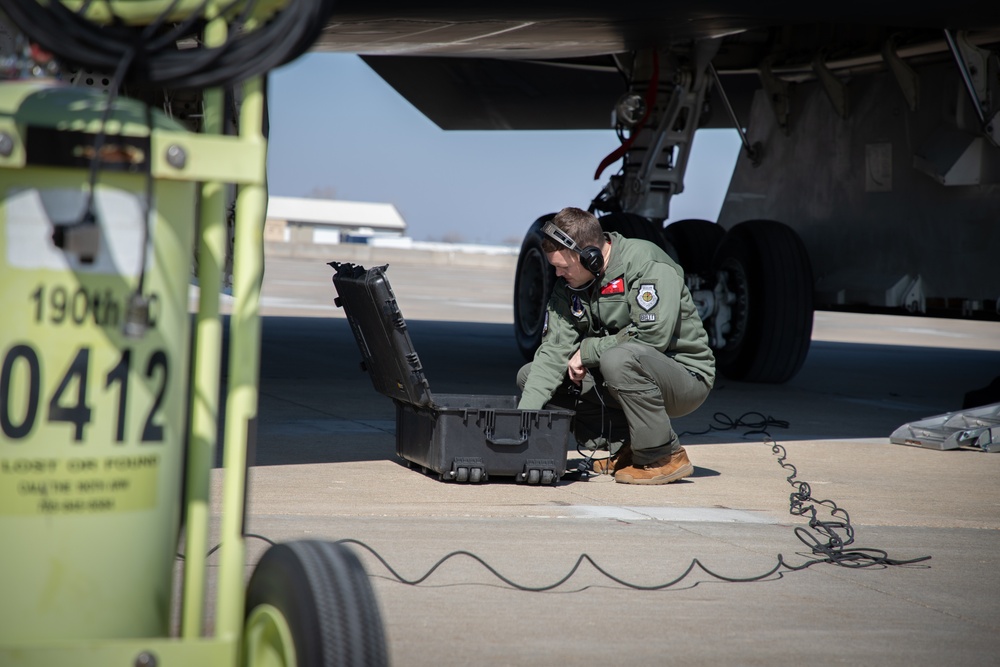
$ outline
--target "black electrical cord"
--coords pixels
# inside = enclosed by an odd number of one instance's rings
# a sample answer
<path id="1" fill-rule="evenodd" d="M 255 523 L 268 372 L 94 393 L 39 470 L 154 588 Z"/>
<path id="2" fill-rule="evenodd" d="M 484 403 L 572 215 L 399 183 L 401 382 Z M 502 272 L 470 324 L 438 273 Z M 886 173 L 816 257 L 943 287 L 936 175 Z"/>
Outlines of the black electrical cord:
<path id="1" fill-rule="evenodd" d="M 680 575 L 668 581 L 650 585 L 629 582 L 609 572 L 586 553 L 580 555 L 568 573 L 553 583 L 540 586 L 524 586 L 505 576 L 476 554 L 462 550 L 454 551 L 442 557 L 422 575 L 411 579 L 402 576 L 372 547 L 356 539 L 344 539 L 337 542 L 358 546 L 373 555 L 399 583 L 415 586 L 421 584 L 449 560 L 461 557 L 469 558 L 478 563 L 499 580 L 515 589 L 530 592 L 541 592 L 554 589 L 568 582 L 585 562 L 606 578 L 627 588 L 646 591 L 664 590 L 679 584 L 697 569 L 720 581 L 734 583 L 746 583 L 764 580 L 783 571 L 795 572 L 823 563 L 856 569 L 877 566 L 881 567 L 911 565 L 929 560 L 931 556 L 903 559 L 890 558 L 885 550 L 860 547 L 847 549 L 854 541 L 854 531 L 847 512 L 830 500 L 817 500 L 812 498 L 809 483 L 796 480 L 797 470 L 787 460 L 787 451 L 768 436 L 764 444 L 771 444 L 772 453 L 778 456 L 778 464 L 791 472 L 787 479 L 794 489 L 790 497 L 790 513 L 799 516 L 810 515 L 809 528 L 796 527 L 793 532 L 811 551 L 814 558 L 797 565 L 789 563 L 779 553 L 775 565 L 767 571 L 748 577 L 733 577 L 721 574 L 707 567 L 695 557 Z M 831 508 L 831 515 L 839 519 L 831 521 L 818 519 L 816 504 Z M 816 534 L 826 538 L 821 540 Z"/>
<path id="2" fill-rule="evenodd" d="M 779 420 L 756 411 L 749 411 L 734 420 L 723 412 L 716 412 L 713 416 L 714 423 L 710 423 L 707 429 L 699 431 L 684 431 L 678 434 L 679 436 L 694 435 L 702 435 L 717 431 L 725 431 L 746 428 L 751 429 L 743 433 L 743 437 L 754 435 L 768 435 L 768 427 L 774 427 L 788 429 L 789 421 Z"/>
<path id="3" fill-rule="evenodd" d="M 592 475 L 594 467 L 593 462 L 597 450 L 585 450 L 581 443 L 577 442 L 577 453 L 581 455 L 584 459 L 577 465 L 577 469 L 571 473 L 581 477 Z M 595 380 L 594 387 L 595 393 L 601 405 L 601 431 L 600 436 L 606 439 L 613 431 L 613 424 L 606 404 L 601 393 L 598 384 Z M 580 393 L 576 393 L 576 406 L 579 406 L 580 397 Z"/>
<path id="4" fill-rule="evenodd" d="M 763 444 L 769 444 L 780 466 L 790 471 L 787 481 L 794 489 L 789 498 L 789 510 L 792 515 L 810 517 L 808 528 L 800 526 L 794 528 L 794 533 L 811 551 L 813 558 L 798 564 L 790 564 L 779 552 L 775 565 L 766 571 L 749 577 L 733 577 L 719 573 L 707 567 L 698 558 L 693 558 L 683 572 L 675 578 L 657 584 L 639 584 L 625 580 L 609 572 L 586 553 L 581 554 L 567 573 L 552 583 L 536 586 L 523 585 L 504 575 L 477 554 L 464 550 L 453 551 L 442 557 L 423 574 L 413 578 L 407 578 L 394 569 L 374 548 L 359 540 L 351 538 L 337 540 L 338 544 L 353 545 L 371 553 L 398 583 L 415 586 L 425 582 L 448 561 L 458 558 L 468 558 L 479 564 L 497 579 L 514 589 L 529 592 L 541 592 L 553 590 L 568 582 L 585 563 L 609 580 L 624 587 L 636 590 L 653 591 L 668 589 L 682 582 L 697 569 L 717 580 L 732 583 L 749 583 L 763 580 L 782 572 L 797 572 L 822 563 L 855 569 L 871 567 L 906 566 L 928 561 L 932 556 L 924 556 L 908 559 L 890 558 L 884 549 L 857 547 L 847 549 L 854 543 L 855 533 L 847 512 L 831 500 L 819 500 L 812 498 L 810 484 L 797 480 L 797 468 L 788 462 L 786 449 L 767 434 Z M 833 520 L 823 520 L 818 517 L 817 504 L 829 508 Z M 274 545 L 272 540 L 258 534 L 245 534 L 244 537 L 253 537 Z M 209 551 L 209 556 L 218 549 L 218 545 Z"/>
<path id="5" fill-rule="evenodd" d="M 137 56 L 142 54 L 139 45 L 157 31 L 180 0 L 172 0 L 169 6 L 151 23 L 138 34 L 136 43 L 127 49 L 115 68 L 108 96 L 101 116 L 99 129 L 94 139 L 93 149 L 94 155 L 89 165 L 87 197 L 80 217 L 75 224 L 97 224 L 97 217 L 94 211 L 94 205 L 98 174 L 102 160 L 102 150 L 107 138 L 107 124 L 115 107 L 115 103 L 127 72 Z M 151 167 L 147 172 L 143 213 L 142 249 L 139 279 L 136 294 L 141 298 L 144 287 L 146 273 L 148 242 L 153 191 Z M 153 131 L 152 111 L 148 104 L 144 104 L 145 120 L 150 137 Z"/>
<path id="6" fill-rule="evenodd" d="M 709 424 L 708 428 L 700 431 L 684 431 L 677 434 L 678 436 L 703 435 L 712 432 L 733 430 L 741 428 L 750 428 L 742 434 L 744 438 L 753 435 L 767 435 L 769 427 L 788 428 L 789 422 L 771 417 L 755 411 L 748 411 L 735 419 L 721 412 L 716 412 L 713 416 L 714 424 Z M 577 473 L 584 475 L 593 470 L 594 452 L 584 449 L 578 442 L 577 453 L 584 459 L 578 466 Z M 601 400 L 602 408 L 602 424 L 603 416 L 604 402 L 598 391 L 598 396 Z"/>
<path id="7" fill-rule="evenodd" d="M 615 583 L 631 589 L 647 591 L 661 590 L 675 586 L 686 578 L 697 568 L 718 580 L 735 583 L 745 583 L 762 580 L 778 572 L 783 566 L 788 567 L 779 554 L 779 563 L 765 573 L 745 578 L 730 577 L 710 570 L 695 557 L 679 576 L 666 582 L 652 585 L 645 585 L 627 581 L 613 574 L 601 566 L 586 553 L 581 554 L 566 575 L 552 583 L 539 586 L 529 586 L 518 583 L 499 572 L 482 558 L 474 553 L 462 550 L 454 551 L 441 558 L 424 574 L 414 579 L 408 579 L 399 574 L 380 554 L 367 544 L 358 540 L 349 538 L 336 541 L 340 544 L 356 545 L 373 555 L 399 583 L 414 586 L 422 584 L 438 569 L 453 558 L 466 557 L 478 563 L 500 581 L 517 590 L 528 592 L 543 592 L 555 589 L 569 581 L 585 562 L 603 576 Z"/>
<path id="8" fill-rule="evenodd" d="M 930 556 L 901 560 L 889 558 L 887 552 L 881 549 L 859 547 L 847 550 L 854 543 L 855 533 L 848 512 L 831 500 L 819 500 L 812 498 L 809 482 L 796 480 L 797 470 L 794 465 L 787 463 L 787 453 L 784 447 L 769 437 L 764 442 L 770 442 L 772 451 L 778 458 L 778 464 L 790 472 L 787 481 L 794 489 L 789 498 L 789 510 L 792 515 L 809 517 L 809 529 L 799 526 L 794 529 L 796 536 L 811 549 L 818 560 L 809 562 L 806 566 L 821 562 L 852 568 L 861 568 L 875 566 L 906 565 L 929 560 Z M 831 516 L 838 520 L 822 520 L 818 518 L 816 504 L 829 508 Z M 826 538 L 823 542 L 818 536 Z"/>
<path id="9" fill-rule="evenodd" d="M 34 0 L 5 0 L 4 9 L 11 20 L 27 37 L 73 66 L 107 72 L 115 70 L 131 51 L 134 57 L 126 68 L 125 83 L 179 89 L 198 89 L 235 83 L 264 73 L 297 57 L 309 49 L 321 33 L 333 11 L 334 0 L 292 0 L 286 7 L 252 30 L 243 29 L 253 12 L 257 0 L 231 3 L 222 14 L 227 15 L 242 5 L 223 44 L 212 47 L 176 48 L 179 40 L 192 38 L 197 42 L 208 17 L 203 14 L 209 3 L 203 3 L 200 9 L 160 35 L 144 34 L 145 28 L 126 25 L 117 19 L 108 25 L 96 24 L 83 16 L 87 6 L 77 13 L 54 1 L 43 5 Z"/>

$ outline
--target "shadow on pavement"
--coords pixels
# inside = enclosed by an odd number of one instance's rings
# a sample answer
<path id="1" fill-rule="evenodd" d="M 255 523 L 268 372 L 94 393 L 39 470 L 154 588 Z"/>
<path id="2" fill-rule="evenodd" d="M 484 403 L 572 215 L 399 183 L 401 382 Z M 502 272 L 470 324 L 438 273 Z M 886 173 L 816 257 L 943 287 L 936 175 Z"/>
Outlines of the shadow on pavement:
<path id="1" fill-rule="evenodd" d="M 777 440 L 885 438 L 901 423 L 961 408 L 965 392 L 988 383 L 1000 370 L 1000 352 L 886 345 L 815 342 L 799 375 L 784 385 L 751 384 L 720 377 L 710 397 L 699 410 L 674 422 L 686 445 L 741 442 L 759 443 L 763 437 L 749 425 L 727 430 L 726 426 L 742 417 L 748 424 L 765 417 L 789 423 L 786 429 L 770 423 L 766 430 Z M 260 400 L 255 466 L 367 460 L 395 460 L 395 413 L 392 401 L 374 391 L 369 377 L 360 368 L 361 355 L 345 318 L 265 317 L 262 321 Z M 407 325 L 433 393 L 515 395 L 515 373 L 524 362 L 515 344 L 511 325 L 417 320 Z"/>

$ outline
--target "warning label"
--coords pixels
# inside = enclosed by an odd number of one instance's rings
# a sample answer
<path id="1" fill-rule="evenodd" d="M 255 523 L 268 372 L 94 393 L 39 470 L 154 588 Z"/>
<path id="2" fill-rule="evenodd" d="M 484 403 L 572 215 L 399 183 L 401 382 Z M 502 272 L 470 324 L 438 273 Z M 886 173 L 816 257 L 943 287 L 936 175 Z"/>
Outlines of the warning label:
<path id="1" fill-rule="evenodd" d="M 160 457 L 155 454 L 60 459 L 51 458 L 0 459 L 0 515 L 15 516 L 65 514 L 89 514 L 143 510 L 155 507 Z"/>

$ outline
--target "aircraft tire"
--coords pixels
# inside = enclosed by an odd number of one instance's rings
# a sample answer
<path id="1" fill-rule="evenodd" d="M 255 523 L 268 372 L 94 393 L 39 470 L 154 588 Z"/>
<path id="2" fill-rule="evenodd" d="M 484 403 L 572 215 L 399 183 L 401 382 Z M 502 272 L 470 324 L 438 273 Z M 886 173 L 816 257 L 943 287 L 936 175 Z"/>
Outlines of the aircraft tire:
<path id="1" fill-rule="evenodd" d="M 617 232 L 626 237 L 647 240 L 666 250 L 667 245 L 659 226 L 647 218 L 634 213 L 610 213 L 598 218 L 605 232 Z"/>
<path id="2" fill-rule="evenodd" d="M 731 326 L 726 345 L 715 350 L 718 370 L 732 379 L 752 382 L 782 383 L 791 379 L 800 369 L 809 350 L 813 317 L 813 282 L 807 253 L 797 233 L 786 225 L 770 220 L 752 220 L 735 225 L 724 237 L 715 254 L 714 270 L 723 272 L 727 290 L 737 297 L 732 305 Z"/>
<path id="3" fill-rule="evenodd" d="M 712 274 L 714 254 L 725 235 L 725 230 L 717 224 L 702 219 L 686 219 L 672 223 L 665 228 L 663 234 L 666 241 L 673 249 L 675 258 L 688 274 L 711 278 Z"/>
<path id="4" fill-rule="evenodd" d="M 250 667 L 265 665 L 280 665 L 287 667 L 379 666 L 388 665 L 388 654 L 383 627 L 374 594 L 364 569 L 357 557 L 343 545 L 326 541 L 302 540 L 271 546 L 258 563 L 248 584 L 246 604 L 247 618 L 244 639 L 244 664 Z"/>
<path id="5" fill-rule="evenodd" d="M 555 271 L 548 262 L 541 247 L 542 238 L 541 227 L 555 216 L 553 212 L 539 218 L 531 225 L 523 240 L 516 267 L 513 304 L 515 337 L 517 345 L 525 359 L 530 360 L 541 342 L 546 308 L 555 280 Z"/>

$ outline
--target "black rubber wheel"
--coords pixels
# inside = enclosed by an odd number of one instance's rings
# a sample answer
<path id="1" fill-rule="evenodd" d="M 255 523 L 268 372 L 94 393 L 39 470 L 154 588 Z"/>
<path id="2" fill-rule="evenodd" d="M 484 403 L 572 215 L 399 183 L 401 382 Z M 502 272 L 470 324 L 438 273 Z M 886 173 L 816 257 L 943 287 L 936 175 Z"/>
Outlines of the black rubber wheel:
<path id="1" fill-rule="evenodd" d="M 725 236 L 725 230 L 718 225 L 707 220 L 693 219 L 686 219 L 672 223 L 665 228 L 663 233 L 666 241 L 674 250 L 676 254 L 675 258 L 688 275 L 697 275 L 709 281 L 712 277 L 714 253 Z"/>
<path id="2" fill-rule="evenodd" d="M 286 667 L 380 666 L 388 664 L 388 655 L 383 628 L 374 593 L 363 567 L 357 557 L 343 545 L 322 541 L 298 541 L 271 546 L 256 566 L 247 588 L 246 610 L 249 636 L 255 619 L 270 615 L 270 626 L 281 625 L 273 622 L 276 612 L 284 620 L 294 645 L 295 665 Z M 269 656 L 273 656 L 276 642 L 272 639 L 264 648 Z M 248 663 L 264 662 L 273 663 L 273 659 L 256 661 L 253 655 L 247 655 Z"/>
<path id="3" fill-rule="evenodd" d="M 796 232 L 784 224 L 767 220 L 752 220 L 734 226 L 724 237 L 715 254 L 714 270 L 722 272 L 726 290 L 736 298 L 731 305 L 731 317 L 725 344 L 715 350 L 718 369 L 730 378 L 752 382 L 781 383 L 793 378 L 801 367 L 809 350 L 813 318 L 813 284 L 809 260 L 803 244 Z"/>
<path id="4" fill-rule="evenodd" d="M 546 308 L 555 280 L 555 271 L 547 260 L 541 246 L 542 240 L 541 227 L 556 214 L 548 214 L 541 217 L 532 224 L 524 238 L 516 267 L 513 304 L 515 337 L 519 349 L 524 357 L 530 361 L 541 342 Z"/>
<path id="5" fill-rule="evenodd" d="M 601 225 L 605 232 L 616 232 L 628 238 L 635 238 L 650 241 L 662 249 L 666 249 L 666 244 L 660 226 L 647 218 L 633 213 L 610 213 L 599 218 Z"/>

